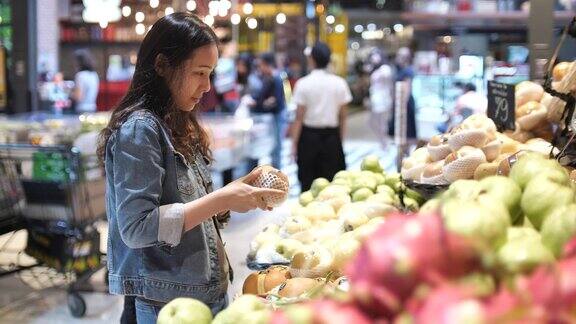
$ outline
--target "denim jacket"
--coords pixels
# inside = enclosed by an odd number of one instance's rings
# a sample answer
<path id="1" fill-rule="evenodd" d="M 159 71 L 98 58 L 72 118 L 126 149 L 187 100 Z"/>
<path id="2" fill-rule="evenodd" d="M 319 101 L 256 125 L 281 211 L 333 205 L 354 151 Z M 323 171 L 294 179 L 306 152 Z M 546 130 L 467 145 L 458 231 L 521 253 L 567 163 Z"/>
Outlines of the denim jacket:
<path id="1" fill-rule="evenodd" d="M 183 204 L 206 195 L 212 188 L 211 175 L 202 155 L 198 151 L 190 162 L 172 146 L 170 133 L 162 121 L 149 111 L 141 110 L 132 114 L 124 124 L 111 135 L 107 143 L 105 164 L 107 185 L 107 212 L 109 224 L 108 249 L 109 291 L 114 294 L 132 295 L 159 302 L 167 302 L 177 297 L 190 297 L 198 299 L 213 307 L 222 304 L 226 294 L 229 268 L 224 248 L 214 219 L 205 221 L 188 232 L 183 233 L 184 215 Z"/>

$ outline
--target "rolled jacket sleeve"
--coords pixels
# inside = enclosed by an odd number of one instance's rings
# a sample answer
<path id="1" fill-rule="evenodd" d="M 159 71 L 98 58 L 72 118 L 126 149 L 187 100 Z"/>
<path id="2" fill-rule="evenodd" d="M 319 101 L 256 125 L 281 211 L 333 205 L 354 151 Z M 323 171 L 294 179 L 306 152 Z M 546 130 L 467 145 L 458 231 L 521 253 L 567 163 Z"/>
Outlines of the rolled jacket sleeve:
<path id="1" fill-rule="evenodd" d="M 165 173 L 160 137 L 160 131 L 154 122 L 143 119 L 134 119 L 126 122 L 118 131 L 114 148 L 113 163 L 114 183 L 116 191 L 116 203 L 118 227 L 123 241 L 130 248 L 142 248 L 154 246 L 175 246 L 179 244 L 182 236 L 184 219 L 184 209 L 182 204 L 160 205 L 160 200 L 163 190 L 162 186 Z"/>

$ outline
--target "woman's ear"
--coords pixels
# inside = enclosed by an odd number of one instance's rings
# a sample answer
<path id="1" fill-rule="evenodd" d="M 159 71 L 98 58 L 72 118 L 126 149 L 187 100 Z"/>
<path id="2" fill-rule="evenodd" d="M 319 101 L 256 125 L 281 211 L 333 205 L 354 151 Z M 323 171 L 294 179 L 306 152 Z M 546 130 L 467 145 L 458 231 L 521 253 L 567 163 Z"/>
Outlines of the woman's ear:
<path id="1" fill-rule="evenodd" d="M 155 70 L 158 74 L 159 75 L 163 77 L 166 77 L 168 72 L 168 61 L 164 54 L 158 54 L 155 59 L 155 63 L 154 66 Z"/>

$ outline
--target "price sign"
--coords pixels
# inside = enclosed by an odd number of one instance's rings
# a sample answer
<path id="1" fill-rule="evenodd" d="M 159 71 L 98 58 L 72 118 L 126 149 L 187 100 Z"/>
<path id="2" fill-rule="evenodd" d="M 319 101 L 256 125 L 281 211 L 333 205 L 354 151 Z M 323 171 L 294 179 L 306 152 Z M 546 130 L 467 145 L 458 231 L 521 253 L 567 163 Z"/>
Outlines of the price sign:
<path id="1" fill-rule="evenodd" d="M 512 85 L 489 81 L 488 84 L 488 108 L 487 113 L 488 117 L 492 119 L 496 125 L 499 131 L 511 130 L 515 130 L 515 87 Z"/>

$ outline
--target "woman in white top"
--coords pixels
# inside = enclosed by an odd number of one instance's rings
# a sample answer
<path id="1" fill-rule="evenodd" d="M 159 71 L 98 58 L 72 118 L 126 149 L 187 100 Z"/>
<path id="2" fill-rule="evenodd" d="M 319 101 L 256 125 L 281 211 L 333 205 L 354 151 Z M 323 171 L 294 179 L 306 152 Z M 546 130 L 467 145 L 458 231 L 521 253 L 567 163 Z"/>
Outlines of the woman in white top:
<path id="1" fill-rule="evenodd" d="M 388 121 L 394 104 L 393 100 L 394 96 L 395 76 L 394 69 L 388 63 L 388 61 L 384 54 L 379 52 L 374 52 L 370 57 L 370 63 L 373 68 L 370 78 L 370 96 L 371 112 L 370 125 L 373 130 L 384 147 L 388 136 Z"/>
<path id="2" fill-rule="evenodd" d="M 297 81 L 293 94 L 293 100 L 297 106 L 297 114 L 292 132 L 293 147 L 292 151 L 298 165 L 298 176 L 302 191 L 308 191 L 314 179 L 321 177 L 332 179 L 337 172 L 346 168 L 345 160 L 342 145 L 346 114 L 346 106 L 352 99 L 350 90 L 345 80 L 325 70 L 330 62 L 331 52 L 327 45 L 319 42 L 312 49 L 308 57 L 308 62 L 313 68 L 311 73 Z"/>
<path id="3" fill-rule="evenodd" d="M 80 113 L 93 112 L 97 111 L 96 102 L 99 89 L 99 78 L 97 72 L 95 72 L 93 63 L 89 53 L 83 50 L 75 52 L 75 57 L 78 71 L 75 76 L 75 88 L 73 94 L 73 98 L 76 103 L 76 112 Z"/>

